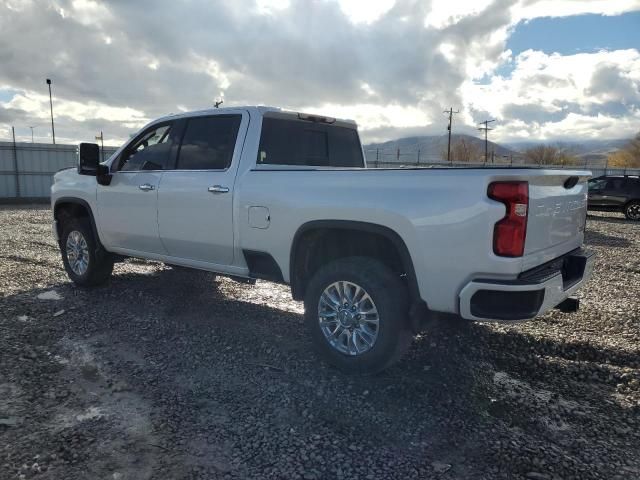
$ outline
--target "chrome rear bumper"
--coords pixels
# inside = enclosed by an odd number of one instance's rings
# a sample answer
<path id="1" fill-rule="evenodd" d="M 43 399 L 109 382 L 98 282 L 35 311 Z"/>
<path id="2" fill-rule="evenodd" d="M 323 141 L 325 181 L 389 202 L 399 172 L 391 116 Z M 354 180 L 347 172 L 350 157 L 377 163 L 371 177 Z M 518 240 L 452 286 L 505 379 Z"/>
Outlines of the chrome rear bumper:
<path id="1" fill-rule="evenodd" d="M 487 320 L 510 321 L 530 319 L 543 314 L 561 303 L 575 292 L 591 277 L 595 258 L 594 253 L 583 249 L 578 249 L 531 270 L 524 272 L 515 280 L 500 280 L 480 279 L 469 282 L 462 290 L 459 297 L 460 314 L 463 318 L 471 320 Z"/>

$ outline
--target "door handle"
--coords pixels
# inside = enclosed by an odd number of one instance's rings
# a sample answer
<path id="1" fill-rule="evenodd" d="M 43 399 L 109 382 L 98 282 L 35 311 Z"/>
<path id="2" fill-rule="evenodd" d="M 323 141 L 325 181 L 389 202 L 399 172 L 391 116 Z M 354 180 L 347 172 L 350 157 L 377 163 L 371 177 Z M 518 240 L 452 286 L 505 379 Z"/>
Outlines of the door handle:
<path id="1" fill-rule="evenodd" d="M 229 192 L 229 188 L 225 186 L 218 185 L 214 185 L 209 187 L 208 188 L 208 192 L 213 193 L 227 193 Z"/>
<path id="2" fill-rule="evenodd" d="M 139 189 L 145 191 L 149 191 L 154 190 L 155 187 L 152 185 L 147 183 L 145 184 L 139 185 Z"/>

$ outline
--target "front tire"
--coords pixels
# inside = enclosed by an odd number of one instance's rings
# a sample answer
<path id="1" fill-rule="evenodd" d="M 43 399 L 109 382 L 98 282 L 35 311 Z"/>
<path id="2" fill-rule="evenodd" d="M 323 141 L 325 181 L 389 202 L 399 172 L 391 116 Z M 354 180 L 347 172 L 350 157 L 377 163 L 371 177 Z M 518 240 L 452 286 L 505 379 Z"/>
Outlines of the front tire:
<path id="1" fill-rule="evenodd" d="M 625 217 L 630 220 L 635 221 L 640 221 L 640 201 L 633 201 L 625 206 L 624 211 Z"/>
<path id="2" fill-rule="evenodd" d="M 407 350 L 413 338 L 408 318 L 408 299 L 407 290 L 397 274 L 377 260 L 365 257 L 349 257 L 336 260 L 322 267 L 314 274 L 307 287 L 304 301 L 305 307 L 305 322 L 315 348 L 323 359 L 346 373 L 371 374 L 384 370 L 400 359 Z"/>
<path id="3" fill-rule="evenodd" d="M 89 220 L 74 218 L 65 222 L 60 240 L 60 246 L 64 267 L 70 279 L 77 285 L 84 287 L 101 285 L 109 279 L 113 269 L 113 259 L 104 251 L 98 252 L 98 242 L 94 236 Z"/>

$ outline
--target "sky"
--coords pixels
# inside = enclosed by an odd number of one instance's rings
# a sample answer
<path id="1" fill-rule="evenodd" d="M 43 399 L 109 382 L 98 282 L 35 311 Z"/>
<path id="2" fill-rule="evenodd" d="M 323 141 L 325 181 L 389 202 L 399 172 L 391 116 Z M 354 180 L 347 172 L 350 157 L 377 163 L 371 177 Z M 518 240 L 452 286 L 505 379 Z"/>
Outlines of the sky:
<path id="1" fill-rule="evenodd" d="M 640 0 L 247 0 L 225 1 L 197 0 L 110 0 L 0 0 L 0 140 L 11 139 L 11 125 L 15 126 L 18 141 L 31 141 L 31 126 L 36 141 L 51 142 L 49 99 L 45 78 L 51 78 L 57 143 L 92 141 L 103 130 L 106 145 L 119 145 L 151 119 L 168 114 L 211 107 L 221 97 L 225 106 L 266 105 L 357 120 L 363 141 L 369 143 L 416 135 L 446 134 L 446 108 L 457 110 L 452 131 L 477 135 L 477 125 L 485 119 L 496 119 L 490 138 L 500 142 L 630 138 L 640 130 Z"/>

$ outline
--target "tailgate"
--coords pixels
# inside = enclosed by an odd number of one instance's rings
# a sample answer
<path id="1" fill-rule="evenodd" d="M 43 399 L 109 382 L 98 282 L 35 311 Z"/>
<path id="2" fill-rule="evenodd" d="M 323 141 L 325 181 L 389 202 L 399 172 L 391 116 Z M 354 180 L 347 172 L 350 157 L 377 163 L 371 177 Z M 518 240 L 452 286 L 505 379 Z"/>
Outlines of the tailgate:
<path id="1" fill-rule="evenodd" d="M 586 218 L 587 194 L 588 189 L 587 182 L 590 172 L 580 171 L 543 170 L 527 178 L 529 185 L 529 207 L 524 256 L 524 270 L 557 257 L 574 249 L 581 245 L 583 241 Z"/>

